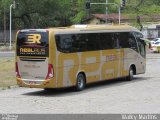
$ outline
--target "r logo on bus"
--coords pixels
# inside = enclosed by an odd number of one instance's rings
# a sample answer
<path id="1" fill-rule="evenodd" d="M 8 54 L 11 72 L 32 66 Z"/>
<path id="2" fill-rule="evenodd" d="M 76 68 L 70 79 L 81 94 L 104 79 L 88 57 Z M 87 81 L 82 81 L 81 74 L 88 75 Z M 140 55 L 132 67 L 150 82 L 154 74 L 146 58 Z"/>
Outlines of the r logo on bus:
<path id="1" fill-rule="evenodd" d="M 39 34 L 28 34 L 27 36 L 27 40 L 28 39 L 26 43 L 31 44 L 35 44 L 36 43 L 40 44 L 41 42 L 40 43 L 41 37 L 41 35 Z"/>

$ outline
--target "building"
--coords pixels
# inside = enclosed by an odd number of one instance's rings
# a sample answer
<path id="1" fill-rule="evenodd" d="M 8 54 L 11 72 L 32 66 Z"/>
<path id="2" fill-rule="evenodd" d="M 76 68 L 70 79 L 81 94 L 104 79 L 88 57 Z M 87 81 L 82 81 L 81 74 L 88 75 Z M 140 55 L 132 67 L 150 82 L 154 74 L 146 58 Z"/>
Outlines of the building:
<path id="1" fill-rule="evenodd" d="M 88 24 L 102 24 L 106 23 L 107 20 L 107 23 L 119 23 L 119 15 L 115 13 L 111 14 L 108 14 L 106 17 L 106 14 L 93 14 L 90 16 L 91 17 L 81 22 Z M 121 15 L 121 22 L 123 23 L 127 23 L 133 21 L 133 19 L 129 19 L 127 16 Z"/>
<path id="2" fill-rule="evenodd" d="M 136 23 L 140 25 L 141 25 L 142 29 L 142 33 L 143 33 L 145 38 L 151 39 L 155 38 L 160 37 L 160 15 L 149 15 L 137 16 L 134 18 L 135 17 L 130 17 L 126 15 L 121 15 L 121 23 L 131 24 L 132 25 Z M 83 21 L 82 22 L 82 23 L 89 24 L 105 24 L 107 20 L 107 24 L 113 24 L 111 23 L 118 24 L 119 22 L 119 15 L 116 13 L 112 13 L 114 14 L 108 14 L 106 17 L 106 14 L 93 14 L 87 19 Z M 139 17 L 139 21 L 138 19 Z"/>

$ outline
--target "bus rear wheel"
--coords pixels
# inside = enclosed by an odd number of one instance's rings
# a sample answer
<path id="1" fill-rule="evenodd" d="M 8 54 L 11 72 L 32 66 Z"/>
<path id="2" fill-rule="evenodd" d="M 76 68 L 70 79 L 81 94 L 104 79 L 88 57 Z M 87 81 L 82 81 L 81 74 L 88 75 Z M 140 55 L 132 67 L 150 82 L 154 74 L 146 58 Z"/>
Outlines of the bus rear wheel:
<path id="1" fill-rule="evenodd" d="M 127 78 L 128 82 L 129 81 L 133 80 L 134 76 L 133 78 L 134 74 L 134 71 L 132 65 L 129 70 L 129 74 Z"/>
<path id="2" fill-rule="evenodd" d="M 76 90 L 76 91 L 80 91 L 84 89 L 86 84 L 86 80 L 84 75 L 81 73 L 79 75 L 78 73 L 76 84 L 76 88 L 75 86 Z"/>
<path id="3" fill-rule="evenodd" d="M 53 91 L 53 88 L 44 88 L 45 91 Z"/>

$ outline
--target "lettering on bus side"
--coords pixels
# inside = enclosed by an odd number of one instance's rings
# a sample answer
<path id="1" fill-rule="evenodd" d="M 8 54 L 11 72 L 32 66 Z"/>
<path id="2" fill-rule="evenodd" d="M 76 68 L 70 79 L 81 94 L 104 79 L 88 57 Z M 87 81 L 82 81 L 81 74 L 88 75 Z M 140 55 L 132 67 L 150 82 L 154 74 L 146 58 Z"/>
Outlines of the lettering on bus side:
<path id="1" fill-rule="evenodd" d="M 58 56 L 58 78 L 57 76 L 58 80 L 57 82 L 58 82 L 57 86 L 59 87 L 63 87 L 66 85 L 63 85 L 63 81 L 65 80 L 69 81 L 65 78 L 69 78 L 69 79 L 71 83 L 71 85 L 75 85 L 76 83 L 76 75 L 79 69 L 79 63 L 80 65 L 79 58 L 79 57 L 77 53 L 69 54 L 60 53 Z M 68 70 L 68 74 L 67 75 L 69 76 L 65 76 L 64 71 L 65 66 L 67 69 L 67 67 L 71 68 Z M 68 60 L 72 61 L 72 66 L 71 64 L 69 65 L 65 64 L 65 60 L 66 61 Z"/>
<path id="2" fill-rule="evenodd" d="M 63 53 L 59 53 L 58 58 L 58 74 L 57 78 L 58 82 L 58 87 L 64 87 L 66 82 L 64 82 L 65 80 L 70 82 L 70 85 L 75 85 L 76 83 L 77 72 L 81 71 L 85 72 L 87 78 L 87 82 L 93 82 L 99 80 L 105 80 L 114 78 L 118 77 L 123 74 L 123 64 L 120 62 L 124 62 L 123 61 L 119 61 L 121 56 L 122 57 L 124 56 L 122 55 L 117 55 L 116 50 L 104 50 L 102 51 L 89 52 L 75 53 L 67 54 Z M 122 73 L 119 73 L 117 72 L 118 70 L 122 71 Z"/>
<path id="3" fill-rule="evenodd" d="M 107 50 L 103 51 L 102 50 L 102 55 L 104 58 L 104 60 L 102 61 L 104 61 L 102 66 L 101 71 L 102 80 L 110 79 L 114 78 L 115 66 L 114 62 L 115 58 L 115 54 L 114 50 L 110 51 L 105 51 Z"/>
<path id="4" fill-rule="evenodd" d="M 100 52 L 89 52 L 87 53 L 81 53 L 81 63 L 80 63 L 78 54 L 76 53 L 68 54 L 60 53 L 58 56 L 58 78 L 57 76 L 58 81 L 58 85 L 59 87 L 63 87 L 64 86 L 63 84 L 64 80 L 68 80 L 65 78 L 69 78 L 71 85 L 75 85 L 76 83 L 76 76 L 79 70 L 84 71 L 87 76 L 88 83 L 89 82 L 95 81 L 100 79 Z M 68 60 L 72 61 L 73 64 L 67 65 L 67 62 L 65 65 L 65 61 L 69 61 Z M 69 68 L 68 72 L 66 75 L 65 73 L 67 68 Z M 64 76 L 67 75 L 69 76 Z"/>
<path id="5" fill-rule="evenodd" d="M 96 51 L 94 52 L 85 52 L 81 54 L 81 70 L 85 71 L 87 78 L 87 82 L 90 82 L 95 81 L 100 79 L 100 51 Z"/>

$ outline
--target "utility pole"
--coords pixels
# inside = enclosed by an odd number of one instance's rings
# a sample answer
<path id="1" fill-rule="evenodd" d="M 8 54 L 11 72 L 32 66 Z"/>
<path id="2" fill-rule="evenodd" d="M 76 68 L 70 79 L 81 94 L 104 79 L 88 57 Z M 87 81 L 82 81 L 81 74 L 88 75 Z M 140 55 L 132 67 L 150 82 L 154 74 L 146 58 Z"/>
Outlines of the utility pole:
<path id="1" fill-rule="evenodd" d="M 16 9 L 15 8 L 16 4 L 15 6 L 15 1 L 12 2 L 14 3 L 10 5 L 10 43 L 9 48 L 11 51 L 12 45 L 11 47 L 12 42 L 11 44 L 12 40 L 12 32 L 11 34 L 12 26 L 12 8 Z"/>
<path id="2" fill-rule="evenodd" d="M 6 45 L 6 11 L 4 6 L 4 14 L 3 18 L 4 30 L 3 36 L 5 37 L 3 37 L 4 41 L 4 45 Z"/>
<path id="3" fill-rule="evenodd" d="M 121 23 L 121 7 L 119 5 L 119 26 Z"/>
<path id="4" fill-rule="evenodd" d="M 108 0 L 106 0 L 106 23 L 107 23 L 108 11 Z"/>

